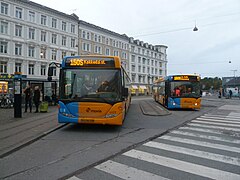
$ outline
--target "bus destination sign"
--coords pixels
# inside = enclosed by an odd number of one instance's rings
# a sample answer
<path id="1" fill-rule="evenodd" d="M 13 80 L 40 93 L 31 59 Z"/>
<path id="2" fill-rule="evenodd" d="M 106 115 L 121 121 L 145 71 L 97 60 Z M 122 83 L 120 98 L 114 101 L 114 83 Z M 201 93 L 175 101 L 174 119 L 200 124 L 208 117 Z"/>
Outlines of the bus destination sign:
<path id="1" fill-rule="evenodd" d="M 185 75 L 181 76 L 174 76 L 174 79 L 172 80 L 189 80 L 189 76 Z"/>
<path id="2" fill-rule="evenodd" d="M 185 75 L 181 75 L 179 76 L 175 76 L 174 75 L 173 80 L 178 81 L 198 81 L 200 80 L 196 77 L 198 76 L 191 76 Z"/>
<path id="3" fill-rule="evenodd" d="M 94 59 L 94 58 L 89 59 L 83 58 L 77 58 L 76 57 L 72 58 L 66 59 L 65 64 L 66 67 L 115 67 L 114 59 L 108 58 L 98 58 Z"/>

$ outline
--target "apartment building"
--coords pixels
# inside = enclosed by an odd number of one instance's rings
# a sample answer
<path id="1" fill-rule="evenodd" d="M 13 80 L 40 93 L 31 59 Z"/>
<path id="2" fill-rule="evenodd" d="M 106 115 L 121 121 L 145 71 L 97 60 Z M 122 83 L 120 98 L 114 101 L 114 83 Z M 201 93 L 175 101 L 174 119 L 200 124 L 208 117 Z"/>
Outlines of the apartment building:
<path id="1" fill-rule="evenodd" d="M 79 54 L 84 55 L 88 54 L 105 55 L 118 56 L 120 57 L 122 61 L 122 65 L 124 66 L 126 70 L 128 70 L 129 48 L 129 39 L 126 35 L 122 35 L 114 32 L 95 25 L 88 23 L 84 21 L 80 20 L 79 23 Z"/>
<path id="2" fill-rule="evenodd" d="M 162 77 L 167 74 L 167 57 L 166 52 L 167 46 L 161 45 L 152 45 L 140 40 L 136 40 L 132 37 L 114 32 L 81 20 L 75 14 L 69 15 L 27 0 L 0 0 L 1 7 L 0 18 L 0 79 L 11 82 L 15 72 L 21 72 L 27 83 L 41 82 L 44 89 L 51 89 L 52 85 L 46 82 L 47 70 L 48 65 L 52 62 L 60 62 L 63 57 L 67 56 L 92 54 L 118 56 L 121 58 L 124 67 L 132 81 L 132 93 L 138 95 L 151 93 L 151 85 L 156 78 Z M 56 69 L 53 80 L 58 81 L 58 69 Z M 44 92 L 47 94 L 50 92 Z"/>
<path id="3" fill-rule="evenodd" d="M 129 62 L 129 73 L 131 77 L 132 83 L 132 93 L 138 95 L 145 94 L 149 94 L 152 92 L 151 89 L 151 85 L 157 78 L 166 76 L 167 74 L 167 57 L 166 52 L 167 46 L 163 45 L 155 45 L 149 44 L 139 40 L 135 40 L 131 37 L 132 38 L 129 38 L 130 53 Z"/>
<path id="4" fill-rule="evenodd" d="M 78 17 L 75 15 L 68 15 L 55 10 L 27 0 L 4 0 L 0 2 L 1 7 L 0 18 L 0 74 L 13 74 L 16 72 L 21 72 L 25 80 L 32 83 L 37 82 L 41 83 L 46 81 L 47 68 L 50 62 L 59 62 L 65 55 L 74 55 L 78 54 L 76 45 L 78 40 Z M 58 70 L 57 68 L 55 71 L 55 79 L 57 79 Z"/>
<path id="5" fill-rule="evenodd" d="M 122 35 L 89 23 L 81 20 L 79 22 L 79 54 L 83 55 L 90 54 L 110 55 L 114 56 L 118 56 L 122 59 L 122 64 L 129 75 L 129 76 L 133 83 L 132 88 L 132 94 L 141 95 L 147 94 L 151 93 L 151 85 L 156 78 L 163 77 L 167 74 L 167 57 L 166 52 L 167 46 L 162 45 L 158 45 L 154 46 L 139 40 L 134 40 L 131 36 L 131 38 L 124 34 Z"/>

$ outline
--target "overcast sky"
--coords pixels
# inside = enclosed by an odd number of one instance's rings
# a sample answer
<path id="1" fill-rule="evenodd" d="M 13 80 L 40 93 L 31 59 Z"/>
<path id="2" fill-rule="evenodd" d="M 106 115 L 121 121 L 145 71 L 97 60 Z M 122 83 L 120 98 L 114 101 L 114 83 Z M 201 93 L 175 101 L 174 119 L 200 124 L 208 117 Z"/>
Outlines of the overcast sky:
<path id="1" fill-rule="evenodd" d="M 235 71 L 235 76 L 240 76 L 240 0 L 69 0 L 65 1 L 53 0 L 32 0 L 35 2 L 60 11 L 69 14 L 75 13 L 82 20 L 115 32 L 121 34 L 125 34 L 136 39 L 155 45 L 164 45 L 168 46 L 167 52 L 168 58 L 168 74 L 193 73 L 199 74 L 203 77 L 220 77 L 233 76 Z M 192 31 L 196 23 L 198 31 Z"/>

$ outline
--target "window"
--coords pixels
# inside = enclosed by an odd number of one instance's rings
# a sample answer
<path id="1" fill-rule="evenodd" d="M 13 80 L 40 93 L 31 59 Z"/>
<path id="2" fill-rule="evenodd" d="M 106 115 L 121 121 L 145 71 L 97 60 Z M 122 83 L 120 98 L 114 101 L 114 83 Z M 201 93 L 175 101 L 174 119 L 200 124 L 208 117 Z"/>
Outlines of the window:
<path id="1" fill-rule="evenodd" d="M 162 67 L 162 62 L 159 62 L 159 66 Z"/>
<path id="2" fill-rule="evenodd" d="M 31 11 L 29 11 L 29 21 L 31 22 L 35 22 L 35 13 Z"/>
<path id="3" fill-rule="evenodd" d="M 71 39 L 71 47 L 74 48 L 75 46 L 75 39 Z"/>
<path id="4" fill-rule="evenodd" d="M 62 45 L 65 46 L 66 46 L 66 37 L 62 36 Z"/>
<path id="5" fill-rule="evenodd" d="M 71 33 L 75 33 L 75 25 L 71 25 Z"/>
<path id="6" fill-rule="evenodd" d="M 143 65 L 143 73 L 145 73 L 145 67 Z"/>
<path id="7" fill-rule="evenodd" d="M 66 31 L 66 26 L 67 26 L 66 22 L 62 22 L 62 30 L 65 31 Z"/>
<path id="8" fill-rule="evenodd" d="M 21 72 L 21 63 L 15 63 L 15 72 Z"/>
<path id="9" fill-rule="evenodd" d="M 0 61 L 0 73 L 7 73 L 7 62 L 4 62 Z"/>
<path id="10" fill-rule="evenodd" d="M 18 25 L 16 25 L 15 28 L 15 36 L 20 37 L 22 37 L 22 26 Z"/>
<path id="11" fill-rule="evenodd" d="M 138 66 L 138 72 L 141 72 L 141 66 Z"/>
<path id="12" fill-rule="evenodd" d="M 8 4 L 1 2 L 1 14 L 3 14 L 7 15 L 8 13 Z"/>
<path id="13" fill-rule="evenodd" d="M 90 51 L 90 44 L 86 43 L 83 43 L 82 46 L 83 51 Z"/>
<path id="14" fill-rule="evenodd" d="M 17 7 L 16 6 L 15 16 L 16 18 L 21 19 L 22 19 L 22 9 Z"/>
<path id="15" fill-rule="evenodd" d="M 1 23 L 0 26 L 0 33 L 3 34 L 8 34 L 8 23 L 3 21 L 0 22 Z"/>
<path id="16" fill-rule="evenodd" d="M 15 44 L 15 55 L 17 55 L 21 56 L 22 54 L 22 45 L 20 44 Z"/>
<path id="17" fill-rule="evenodd" d="M 135 71 L 135 65 L 132 65 L 132 68 L 131 68 L 134 73 Z"/>
<path id="18" fill-rule="evenodd" d="M 35 39 L 35 29 L 29 28 L 29 39 Z"/>
<path id="19" fill-rule="evenodd" d="M 127 59 L 127 56 L 126 52 L 122 52 L 122 57 L 123 59 Z"/>
<path id="20" fill-rule="evenodd" d="M 34 75 L 34 64 L 29 64 L 28 73 L 30 75 Z"/>
<path id="21" fill-rule="evenodd" d="M 131 62 L 134 63 L 135 63 L 135 55 L 132 55 Z"/>
<path id="22" fill-rule="evenodd" d="M 115 50 L 114 51 L 114 56 L 119 56 L 119 52 Z"/>
<path id="23" fill-rule="evenodd" d="M 90 34 L 91 33 L 87 32 L 87 39 L 90 40 Z"/>
<path id="24" fill-rule="evenodd" d="M 97 53 L 101 54 L 102 52 L 102 48 L 99 46 L 95 46 L 95 48 L 94 52 Z"/>
<path id="25" fill-rule="evenodd" d="M 63 51 L 62 54 L 62 59 L 67 55 L 66 51 Z"/>
<path id="26" fill-rule="evenodd" d="M 101 42 L 101 36 L 98 36 L 98 42 Z"/>
<path id="27" fill-rule="evenodd" d="M 57 19 L 52 18 L 52 26 L 53 28 L 57 28 Z"/>
<path id="28" fill-rule="evenodd" d="M 110 55 L 110 49 L 107 48 L 106 51 L 106 55 Z"/>
<path id="29" fill-rule="evenodd" d="M 95 33 L 94 38 L 95 42 L 97 42 L 97 35 Z"/>
<path id="30" fill-rule="evenodd" d="M 82 31 L 82 38 L 85 39 L 86 39 L 86 32 L 84 31 Z"/>
<path id="31" fill-rule="evenodd" d="M 52 52 L 51 60 L 52 58 L 52 60 L 56 60 L 57 58 L 57 50 L 53 49 Z"/>
<path id="32" fill-rule="evenodd" d="M 46 42 L 46 32 L 42 31 L 41 32 L 41 40 L 42 42 Z"/>
<path id="33" fill-rule="evenodd" d="M 52 44 L 56 44 L 57 42 L 57 35 L 56 34 L 52 34 Z"/>
<path id="34" fill-rule="evenodd" d="M 41 59 L 45 59 L 46 57 L 46 49 L 42 47 L 40 51 L 40 57 Z"/>
<path id="35" fill-rule="evenodd" d="M 47 17 L 45 15 L 41 15 L 41 23 L 42 25 L 46 25 Z"/>
<path id="36" fill-rule="evenodd" d="M 138 57 L 138 63 L 141 64 L 141 57 Z"/>
<path id="37" fill-rule="evenodd" d="M 30 46 L 28 50 L 28 56 L 30 57 L 34 57 L 35 52 L 35 48 Z"/>
<path id="38" fill-rule="evenodd" d="M 109 45 L 109 40 L 110 39 L 106 38 L 106 44 Z"/>
<path id="39" fill-rule="evenodd" d="M 45 76 L 46 74 L 46 65 L 41 65 L 41 75 Z"/>
<path id="40" fill-rule="evenodd" d="M 160 68 L 159 73 L 159 75 L 162 75 L 162 70 Z"/>
<path id="41" fill-rule="evenodd" d="M 5 42 L 1 41 L 0 44 L 0 53 L 5 53 L 6 55 L 7 51 L 8 42 Z"/>

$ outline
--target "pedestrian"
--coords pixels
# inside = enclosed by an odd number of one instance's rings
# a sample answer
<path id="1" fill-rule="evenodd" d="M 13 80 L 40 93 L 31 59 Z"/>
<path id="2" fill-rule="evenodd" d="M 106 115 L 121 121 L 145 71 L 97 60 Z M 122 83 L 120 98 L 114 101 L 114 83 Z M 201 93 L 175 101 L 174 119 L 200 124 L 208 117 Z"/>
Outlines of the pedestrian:
<path id="1" fill-rule="evenodd" d="M 230 100 L 232 97 L 232 90 L 230 88 L 229 92 Z"/>
<path id="2" fill-rule="evenodd" d="M 55 95 L 54 91 L 52 91 L 52 101 L 55 106 L 56 104 L 56 93 Z"/>
<path id="3" fill-rule="evenodd" d="M 27 86 L 24 90 L 25 98 L 25 114 L 27 111 L 29 105 L 30 112 L 32 112 L 32 90 L 30 86 L 28 84 Z"/>
<path id="4" fill-rule="evenodd" d="M 221 90 L 219 90 L 219 94 L 218 96 L 220 99 L 222 95 L 221 94 Z"/>
<path id="5" fill-rule="evenodd" d="M 40 112 L 38 110 L 40 102 L 40 91 L 38 86 L 36 86 L 34 91 L 34 95 L 33 100 L 36 108 L 35 113 Z"/>

